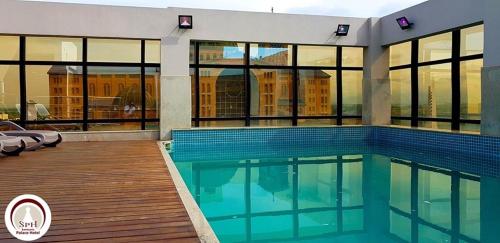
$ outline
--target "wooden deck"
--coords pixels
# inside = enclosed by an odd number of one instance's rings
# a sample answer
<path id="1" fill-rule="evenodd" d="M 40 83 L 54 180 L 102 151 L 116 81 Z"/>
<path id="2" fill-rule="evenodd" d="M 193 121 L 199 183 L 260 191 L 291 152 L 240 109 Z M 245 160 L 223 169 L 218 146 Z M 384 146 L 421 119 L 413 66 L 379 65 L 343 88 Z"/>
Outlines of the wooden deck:
<path id="1" fill-rule="evenodd" d="M 15 242 L 5 227 L 3 218 L 7 204 L 15 197 L 22 194 L 35 194 L 46 200 L 52 211 L 52 224 L 47 234 L 37 242 L 143 242 L 147 241 L 170 242 L 199 242 L 197 235 L 172 181 L 156 142 L 150 141 L 135 141 L 133 142 L 94 142 L 64 143 L 57 148 L 47 148 L 34 152 L 25 152 L 19 157 L 0 158 L 0 242 Z"/>

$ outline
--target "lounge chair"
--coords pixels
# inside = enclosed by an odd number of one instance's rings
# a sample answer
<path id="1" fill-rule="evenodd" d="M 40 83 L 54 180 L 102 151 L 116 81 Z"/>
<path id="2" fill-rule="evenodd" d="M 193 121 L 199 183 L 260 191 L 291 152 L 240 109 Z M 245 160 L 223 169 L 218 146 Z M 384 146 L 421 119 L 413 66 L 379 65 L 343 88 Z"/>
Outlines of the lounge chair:
<path id="1" fill-rule="evenodd" d="M 25 149 L 31 151 L 38 148 L 42 145 L 48 147 L 55 147 L 62 142 L 62 137 L 59 132 L 55 131 L 43 130 L 27 130 L 20 126 L 10 121 L 0 121 L 0 126 L 8 126 L 10 130 L 6 131 L 2 131 L 5 135 L 9 136 L 28 137 L 36 141 L 36 145 L 31 145 Z"/>
<path id="2" fill-rule="evenodd" d="M 25 150 L 26 146 L 26 144 L 23 139 L 19 138 L 21 137 L 8 136 L 2 133 L 0 133 L 0 150 L 3 154 L 11 156 L 18 156 L 21 152 Z"/>

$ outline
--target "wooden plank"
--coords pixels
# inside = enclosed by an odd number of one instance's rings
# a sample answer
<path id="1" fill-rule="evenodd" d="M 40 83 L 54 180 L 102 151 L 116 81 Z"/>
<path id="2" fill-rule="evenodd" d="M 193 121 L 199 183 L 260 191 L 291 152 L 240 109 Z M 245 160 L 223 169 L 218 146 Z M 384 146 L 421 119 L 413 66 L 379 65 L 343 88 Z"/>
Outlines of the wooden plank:
<path id="1" fill-rule="evenodd" d="M 132 141 L 128 142 L 66 142 L 55 148 L 47 148 L 33 152 L 25 152 L 19 157 L 0 157 L 0 212 L 4 212 L 9 201 L 20 194 L 35 194 L 45 199 L 51 208 L 53 216 L 52 225 L 49 232 L 37 242 L 59 242 L 63 241 L 86 242 L 199 242 L 193 226 L 172 181 L 156 143 L 152 141 Z M 7 232 L 3 220 L 0 220 L 0 241 L 15 242 L 12 236 Z"/>

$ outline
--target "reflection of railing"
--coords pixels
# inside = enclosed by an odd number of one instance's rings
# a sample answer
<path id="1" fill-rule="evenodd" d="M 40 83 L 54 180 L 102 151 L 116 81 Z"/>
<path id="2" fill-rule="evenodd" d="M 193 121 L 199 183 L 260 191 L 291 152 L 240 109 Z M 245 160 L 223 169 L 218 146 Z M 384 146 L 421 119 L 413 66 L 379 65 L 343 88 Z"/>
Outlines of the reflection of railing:
<path id="1" fill-rule="evenodd" d="M 410 203 L 411 212 L 407 212 L 391 205 L 390 206 L 390 211 L 411 221 L 411 242 L 423 242 L 419 240 L 419 225 L 422 225 L 431 228 L 440 232 L 443 234 L 450 236 L 451 242 L 457 242 L 461 241 L 479 243 L 479 239 L 474 239 L 461 233 L 460 230 L 461 223 L 460 222 L 460 179 L 462 179 L 479 182 L 481 178 L 471 175 L 462 173 L 455 171 L 451 171 L 438 168 L 392 158 L 391 162 L 410 167 L 411 175 L 411 189 L 411 198 Z M 419 170 L 434 172 L 442 175 L 451 177 L 450 199 L 449 200 L 451 204 L 451 229 L 448 229 L 442 226 L 434 224 L 423 219 L 419 215 L 419 209 L 418 205 L 419 201 L 419 192 L 418 188 L 419 182 L 419 178 L 418 174 Z M 406 241 L 395 234 L 391 233 L 391 236 L 401 240 Z"/>
<path id="2" fill-rule="evenodd" d="M 339 235 L 343 235 L 361 233 L 365 231 L 364 219 L 359 226 L 360 230 L 346 230 L 344 226 L 344 221 L 348 221 L 353 219 L 348 219 L 344 220 L 343 214 L 349 211 L 353 212 L 358 211 L 364 212 L 364 205 L 359 205 L 343 206 L 343 194 L 347 193 L 343 185 L 344 165 L 350 163 L 358 163 L 363 161 L 363 158 L 349 158 L 341 156 L 334 158 L 322 160 L 293 158 L 291 161 L 275 162 L 255 163 L 255 160 L 247 160 L 243 163 L 212 164 L 197 163 L 193 164 L 194 181 L 194 197 L 199 206 L 203 208 L 203 202 L 201 198 L 201 178 L 204 171 L 215 171 L 223 169 L 245 169 L 245 213 L 213 216 L 206 219 L 210 222 L 221 221 L 235 219 L 245 219 L 245 228 L 247 241 L 252 241 L 252 218 L 267 216 L 291 216 L 293 223 L 293 237 L 287 239 L 280 236 L 280 240 L 299 240 L 312 239 L 320 237 L 331 237 Z M 261 212 L 252 212 L 251 205 L 252 205 L 251 186 L 252 168 L 276 167 L 277 166 L 292 166 L 292 205 L 292 209 Z M 299 208 L 299 165 L 320 165 L 322 164 L 336 164 L 336 183 L 334 186 L 336 189 L 336 203 L 332 206 Z M 319 213 L 336 212 L 336 228 L 330 232 L 306 237 L 300 235 L 300 221 L 299 215 L 306 213 Z M 361 192 L 363 188 L 359 188 L 355 191 Z M 288 177 L 289 172 L 285 175 Z"/>

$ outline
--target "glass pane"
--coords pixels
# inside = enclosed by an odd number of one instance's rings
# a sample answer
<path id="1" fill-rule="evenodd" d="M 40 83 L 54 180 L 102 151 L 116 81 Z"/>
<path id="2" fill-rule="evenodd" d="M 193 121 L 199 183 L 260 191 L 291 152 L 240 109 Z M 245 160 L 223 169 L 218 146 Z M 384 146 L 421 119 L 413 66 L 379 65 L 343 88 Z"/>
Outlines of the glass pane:
<path id="1" fill-rule="evenodd" d="M 292 126 L 292 121 L 290 120 L 253 120 L 250 122 L 250 126 L 257 127 L 285 127 Z"/>
<path id="2" fill-rule="evenodd" d="M 213 69 L 205 68 L 199 70 L 200 82 L 199 92 L 200 108 L 200 117 L 218 117 L 216 118 L 244 117 L 245 115 L 246 102 L 244 70 L 242 69 L 214 68 Z"/>
<path id="3" fill-rule="evenodd" d="M 292 112 L 293 88 L 292 77 L 293 73 L 292 70 L 270 69 L 252 69 L 250 72 L 250 77 L 251 81 L 250 86 L 250 96 L 251 101 L 250 108 L 250 112 L 251 116 L 262 116 L 260 117 L 269 116 L 291 116 Z"/>
<path id="4" fill-rule="evenodd" d="M 19 70 L 19 66 L 11 65 L 0 65 L 0 120 L 20 120 L 20 89 Z"/>
<path id="5" fill-rule="evenodd" d="M 329 161 L 321 160 L 320 164 L 303 164 L 298 166 L 298 209 L 329 207 L 337 207 L 337 160 L 332 157 L 331 163 L 325 163 Z"/>
<path id="6" fill-rule="evenodd" d="M 231 120 L 227 121 L 200 121 L 199 123 L 199 127 L 244 127 L 245 125 L 245 121 L 243 120 Z"/>
<path id="7" fill-rule="evenodd" d="M 362 119 L 360 118 L 343 118 L 342 121 L 342 125 L 362 125 Z"/>
<path id="8" fill-rule="evenodd" d="M 450 130 L 451 130 L 451 122 L 443 122 L 425 121 L 419 121 L 418 123 L 418 127 L 433 129 Z"/>
<path id="9" fill-rule="evenodd" d="M 332 116 L 337 114 L 337 96 L 336 71 L 328 70 L 299 70 L 298 91 L 298 112 L 299 116 Z"/>
<path id="10" fill-rule="evenodd" d="M 451 177 L 447 175 L 435 172 L 420 169 L 418 172 L 418 216 L 422 219 L 430 223 L 449 229 L 451 228 Z"/>
<path id="11" fill-rule="evenodd" d="M 213 64 L 236 65 L 243 65 L 245 61 L 245 43 L 227 42 L 200 42 L 199 45 L 199 64 Z"/>
<path id="12" fill-rule="evenodd" d="M 195 64 L 195 44 L 194 42 L 190 42 L 190 47 L 189 58 L 190 64 Z"/>
<path id="13" fill-rule="evenodd" d="M 142 102 L 140 68 L 136 67 L 88 67 L 88 87 L 89 119 L 134 119 L 141 118 L 141 104 Z"/>
<path id="14" fill-rule="evenodd" d="M 363 206 L 363 168 L 361 162 L 351 162 L 349 163 L 343 163 L 342 194 L 342 207 L 359 206 Z M 347 159 L 345 156 L 343 158 Z"/>
<path id="15" fill-rule="evenodd" d="M 288 66 L 292 66 L 292 45 L 280 44 L 265 44 L 262 43 L 258 44 L 250 44 L 250 61 L 252 65 L 267 65 Z"/>
<path id="16" fill-rule="evenodd" d="M 108 39 L 88 39 L 88 62 L 113 62 L 136 63 L 141 63 L 141 41 L 139 40 Z"/>
<path id="17" fill-rule="evenodd" d="M 347 67 L 363 67 L 363 48 L 361 47 L 342 47 L 342 66 Z"/>
<path id="18" fill-rule="evenodd" d="M 337 47 L 329 46 L 298 46 L 298 66 L 336 66 L 336 59 Z"/>
<path id="19" fill-rule="evenodd" d="M 82 61 L 83 47 L 83 40 L 80 38 L 47 37 L 46 37 L 26 37 L 26 60 L 31 61 Z"/>
<path id="20" fill-rule="evenodd" d="M 337 123 L 336 119 L 299 119 L 298 122 L 298 126 L 326 126 L 337 125 Z"/>
<path id="21" fill-rule="evenodd" d="M 451 58 L 452 40 L 452 36 L 451 32 L 446 33 L 425 38 L 419 40 L 419 62 L 425 62 L 438 60 Z"/>
<path id="22" fill-rule="evenodd" d="M 483 53 L 484 43 L 484 25 L 477 25 L 479 26 L 475 26 L 461 30 L 461 51 L 460 49 L 461 56 L 466 56 L 470 55 L 481 54 Z"/>
<path id="23" fill-rule="evenodd" d="M 362 116 L 362 89 L 363 71 L 343 71 L 342 84 L 343 105 L 342 110 L 342 115 L 355 115 Z"/>
<path id="24" fill-rule="evenodd" d="M 159 122 L 146 122 L 145 125 L 145 130 L 157 130 L 161 129 L 159 127 Z"/>
<path id="25" fill-rule="evenodd" d="M 402 126 L 411 126 L 411 121 L 409 120 L 404 120 L 392 119 L 391 121 L 391 125 Z"/>
<path id="26" fill-rule="evenodd" d="M 480 197 L 480 182 L 466 179 L 460 179 L 460 217 L 460 233 L 478 241 L 480 240 L 480 216 L 481 212 Z"/>
<path id="27" fill-rule="evenodd" d="M 160 63 L 161 61 L 161 42 L 158 40 L 146 40 L 145 43 L 145 62 L 148 63 Z"/>
<path id="28" fill-rule="evenodd" d="M 396 163 L 391 163 L 390 201 L 390 206 L 394 207 L 400 210 L 410 214 L 411 212 L 411 168 L 407 165 Z"/>
<path id="29" fill-rule="evenodd" d="M 159 118 L 160 104 L 161 103 L 160 96 L 160 67 L 155 67 L 153 68 L 146 68 L 145 70 L 146 100 L 146 118 Z"/>
<path id="30" fill-rule="evenodd" d="M 27 120 L 72 120 L 83 119 L 83 89 L 82 66 L 55 66 L 26 66 L 26 84 L 27 106 Z"/>
<path id="31" fill-rule="evenodd" d="M 390 65 L 391 67 L 395 66 L 406 65 L 411 63 L 411 42 L 406 42 L 399 44 L 390 46 Z"/>
<path id="32" fill-rule="evenodd" d="M 26 125 L 26 129 L 31 130 L 43 130 L 58 131 L 62 132 L 71 131 L 82 131 L 83 129 L 83 125 L 84 124 L 75 122 L 75 123 L 54 124 L 30 124 Z"/>
<path id="33" fill-rule="evenodd" d="M 191 112 L 192 118 L 196 118 L 196 104 L 197 100 L 196 91 L 196 81 L 195 70 L 194 68 L 190 68 L 191 86 Z"/>
<path id="34" fill-rule="evenodd" d="M 461 62 L 460 69 L 460 97 L 461 101 L 460 108 L 460 115 L 461 119 L 476 120 L 481 120 L 481 69 L 483 65 L 483 59 L 478 60 L 467 61 Z"/>
<path id="35" fill-rule="evenodd" d="M 396 70 L 390 71 L 391 93 L 391 98 L 392 104 L 391 115 L 398 117 L 411 117 L 411 69 L 403 69 L 401 70 Z"/>
<path id="36" fill-rule="evenodd" d="M 404 69 L 402 70 L 398 70 L 390 71 L 391 91 L 392 106 L 391 115 L 401 117 L 407 117 L 411 116 L 411 69 Z"/>
<path id="37" fill-rule="evenodd" d="M 451 118 L 451 108 L 452 110 L 451 101 L 452 103 L 451 94 L 451 64 L 439 64 L 441 65 L 436 65 L 421 67 L 418 68 L 419 74 L 418 86 L 419 92 L 419 117 L 432 117 Z"/>
<path id="38" fill-rule="evenodd" d="M 481 129 L 481 128 L 480 124 L 462 123 L 460 123 L 460 131 L 464 131 L 468 132 L 479 133 Z"/>
<path id="39" fill-rule="evenodd" d="M 141 123 L 137 122 L 115 122 L 113 123 L 92 123 L 88 124 L 88 131 L 114 131 L 133 130 L 141 130 Z"/>
<path id="40" fill-rule="evenodd" d="M 20 41 L 18 36 L 0 36 L 0 60 L 19 60 L 19 45 Z"/>

